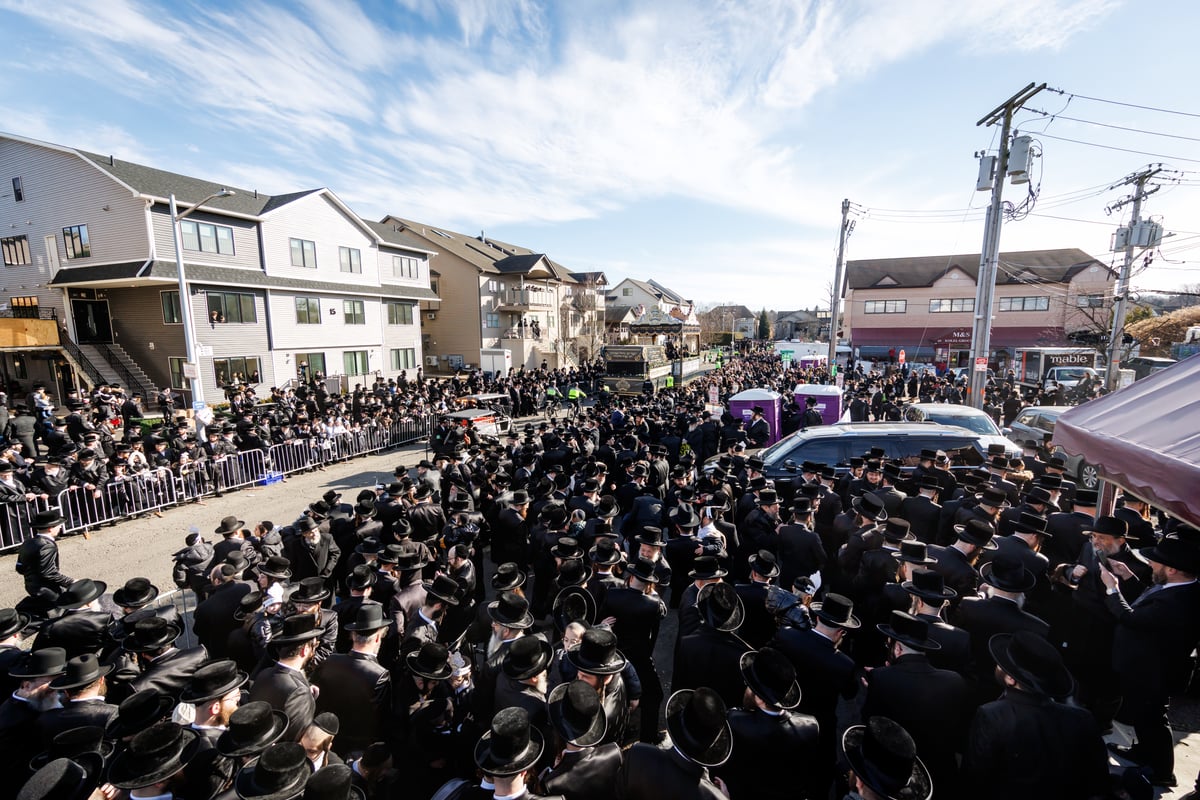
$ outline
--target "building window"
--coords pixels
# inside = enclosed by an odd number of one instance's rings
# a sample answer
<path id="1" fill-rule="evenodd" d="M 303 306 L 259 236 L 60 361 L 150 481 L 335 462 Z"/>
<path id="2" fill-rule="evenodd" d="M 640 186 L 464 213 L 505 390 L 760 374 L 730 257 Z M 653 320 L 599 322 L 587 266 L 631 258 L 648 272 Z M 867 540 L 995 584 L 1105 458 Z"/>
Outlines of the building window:
<path id="1" fill-rule="evenodd" d="M 339 247 L 339 259 L 340 271 L 351 273 L 362 273 L 361 253 L 360 249 L 345 247 Z"/>
<path id="2" fill-rule="evenodd" d="M 243 382 L 254 384 L 261 382 L 260 361 L 258 357 L 230 357 L 226 358 L 213 358 L 214 372 L 217 385 L 223 387 Z"/>
<path id="3" fill-rule="evenodd" d="M 388 325 L 410 325 L 414 323 L 414 304 L 409 303 L 387 302 Z"/>
<path id="4" fill-rule="evenodd" d="M 315 246 L 313 241 L 291 238 L 289 242 L 292 266 L 315 269 L 317 265 Z"/>
<path id="5" fill-rule="evenodd" d="M 186 360 L 181 357 L 169 357 L 170 387 L 176 389 L 185 389 L 189 388 L 189 382 L 185 377 L 183 371 L 183 366 Z"/>
<path id="6" fill-rule="evenodd" d="M 343 300 L 343 312 L 345 324 L 365 325 L 365 314 L 364 301 L 360 300 Z"/>
<path id="7" fill-rule="evenodd" d="M 1013 311 L 1045 311 L 1049 309 L 1049 300 L 1048 296 L 1032 296 L 1028 297 L 1004 297 L 998 298 L 998 311 L 1002 312 Z"/>
<path id="8" fill-rule="evenodd" d="M 64 241 L 68 260 L 87 257 L 91 256 L 87 225 L 78 225 L 63 228 Z"/>
<path id="9" fill-rule="evenodd" d="M 490 312 L 485 314 L 484 326 L 487 328 L 500 328 L 500 313 Z"/>
<path id="10" fill-rule="evenodd" d="M 393 268 L 393 277 L 409 279 L 417 279 L 419 272 L 419 260 L 413 257 L 397 256 L 393 256 L 392 262 Z"/>
<path id="11" fill-rule="evenodd" d="M 492 293 L 496 293 L 502 290 L 501 284 L 496 280 L 489 280 L 487 283 L 487 290 Z"/>
<path id="12" fill-rule="evenodd" d="M 622 288 L 622 296 L 626 297 L 630 297 L 632 294 L 632 288 Z"/>
<path id="13" fill-rule="evenodd" d="M 199 222 L 188 220 L 184 220 L 180 222 L 182 245 L 185 250 L 226 255 L 234 255 L 234 248 L 233 231 L 231 227 Z"/>
<path id="14" fill-rule="evenodd" d="M 869 314 L 899 314 L 906 313 L 907 304 L 907 300 L 879 300 L 877 301 L 865 301 L 864 306 L 864 313 Z"/>
<path id="15" fill-rule="evenodd" d="M 23 184 L 22 177 L 13 177 L 12 180 L 13 195 L 15 203 L 24 201 Z"/>
<path id="16" fill-rule="evenodd" d="M 1077 296 L 1076 301 L 1077 306 L 1081 308 L 1100 308 L 1105 306 L 1106 297 L 1102 294 L 1096 295 L 1081 295 Z"/>
<path id="17" fill-rule="evenodd" d="M 391 369 L 394 371 L 406 370 L 415 368 L 416 362 L 415 348 L 398 348 L 390 350 L 391 358 Z"/>
<path id="18" fill-rule="evenodd" d="M 296 318 L 297 324 L 321 324 L 321 312 L 318 298 L 304 297 L 295 297 Z"/>
<path id="19" fill-rule="evenodd" d="M 934 313 L 969 312 L 974 311 L 974 298 L 956 298 L 952 299 L 940 299 L 930 300 L 929 312 Z"/>
<path id="20" fill-rule="evenodd" d="M 254 295 L 245 293 L 221 292 L 208 291 L 207 295 L 210 322 L 217 323 L 257 323 Z"/>
<path id="21" fill-rule="evenodd" d="M 367 350 L 357 350 L 343 352 L 344 368 L 344 374 L 349 376 L 364 375 L 369 371 Z"/>
<path id="22" fill-rule="evenodd" d="M 309 352 L 307 353 L 297 353 L 295 357 L 297 372 L 297 376 L 303 380 L 312 380 L 319 372 L 322 376 L 326 374 L 326 367 L 325 354 L 322 352 Z"/>
<path id="23" fill-rule="evenodd" d="M 10 266 L 26 265 L 31 263 L 30 251 L 27 237 L 23 235 L 0 238 L 0 248 L 2 246 L 4 266 Z"/>
<path id="24" fill-rule="evenodd" d="M 39 302 L 37 296 L 10 297 L 10 304 L 13 318 L 19 318 L 38 319 L 40 315 Z"/>
<path id="25" fill-rule="evenodd" d="M 160 292 L 160 299 L 164 324 L 182 324 L 183 320 L 179 292 L 177 291 L 164 291 Z"/>
<path id="26" fill-rule="evenodd" d="M 431 291 L 436 295 L 440 296 L 439 286 L 439 282 L 435 279 L 431 279 L 430 284 Z"/>

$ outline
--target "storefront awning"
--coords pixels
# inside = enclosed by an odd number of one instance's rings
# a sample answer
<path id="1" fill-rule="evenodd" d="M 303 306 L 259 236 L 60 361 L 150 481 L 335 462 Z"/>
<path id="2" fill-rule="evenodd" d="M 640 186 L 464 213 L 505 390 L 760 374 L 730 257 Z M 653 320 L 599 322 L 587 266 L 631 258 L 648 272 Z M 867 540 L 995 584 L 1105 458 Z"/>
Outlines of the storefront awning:
<path id="1" fill-rule="evenodd" d="M 854 347 L 936 347 L 952 349 L 969 349 L 971 345 L 971 328 L 960 326 L 940 326 L 924 328 L 900 327 L 854 327 L 849 336 Z M 1059 327 L 1017 326 L 1006 326 L 992 328 L 990 343 L 992 349 L 1037 346 L 1057 346 L 1070 344 L 1063 329 Z"/>

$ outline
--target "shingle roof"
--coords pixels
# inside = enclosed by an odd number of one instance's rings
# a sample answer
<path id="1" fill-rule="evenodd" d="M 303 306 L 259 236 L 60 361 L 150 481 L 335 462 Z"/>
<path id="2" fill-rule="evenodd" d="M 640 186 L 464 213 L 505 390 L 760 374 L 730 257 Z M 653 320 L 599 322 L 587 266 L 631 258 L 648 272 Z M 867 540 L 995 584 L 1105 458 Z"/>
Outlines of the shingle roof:
<path id="1" fill-rule="evenodd" d="M 363 219 L 364 223 L 386 243 L 398 247 L 428 253 L 435 252 L 423 241 L 403 231 L 396 230 L 395 226 Z"/>
<path id="2" fill-rule="evenodd" d="M 980 254 L 963 254 L 962 255 L 853 260 L 846 262 L 846 284 L 849 289 L 922 287 L 931 285 L 953 268 L 959 268 L 974 280 L 978 277 Z M 1078 248 L 1020 251 L 999 254 L 1000 268 L 997 272 L 997 284 L 1036 283 L 1061 283 L 1070 281 L 1076 274 L 1092 266 L 1108 267 Z"/>
<path id="3" fill-rule="evenodd" d="M 487 237 L 473 236 L 403 218 L 390 214 L 381 223 L 386 226 L 396 223 L 402 224 L 408 233 L 436 251 L 450 253 L 471 264 L 484 273 L 493 274 L 519 274 L 535 264 L 539 258 L 544 258 L 555 278 L 566 283 L 577 282 L 571 272 L 543 254 L 538 254 L 529 249 Z M 506 261 L 514 258 L 518 259 L 501 267 L 498 262 Z M 523 271 L 520 265 L 527 265 Z"/>
<path id="4" fill-rule="evenodd" d="M 292 289 L 336 293 L 416 299 L 438 299 L 437 295 L 429 288 L 393 285 L 373 286 L 352 286 L 340 283 L 308 280 L 268 275 L 260 270 L 220 267 L 208 265 L 185 264 L 188 282 L 194 284 L 208 283 L 276 289 Z M 144 262 L 69 268 L 60 270 L 50 285 L 75 285 L 126 278 L 178 279 L 174 261 L 155 260 L 143 273 Z"/>
<path id="5" fill-rule="evenodd" d="M 174 193 L 181 204 L 191 205 L 222 189 L 229 188 L 237 193 L 231 196 L 212 200 L 206 204 L 206 208 L 228 211 L 232 213 L 253 216 L 259 216 L 272 200 L 271 196 L 257 192 L 179 174 L 80 150 L 76 151 L 140 193 L 165 199 Z"/>

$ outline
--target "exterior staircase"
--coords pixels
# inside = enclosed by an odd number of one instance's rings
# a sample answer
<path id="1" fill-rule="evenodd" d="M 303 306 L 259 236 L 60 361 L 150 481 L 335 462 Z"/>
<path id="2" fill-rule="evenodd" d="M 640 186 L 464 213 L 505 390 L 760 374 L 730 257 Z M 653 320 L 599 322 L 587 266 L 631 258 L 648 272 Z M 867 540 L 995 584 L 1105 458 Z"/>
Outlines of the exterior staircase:
<path id="1" fill-rule="evenodd" d="M 125 389 L 127 393 L 137 392 L 142 394 L 148 408 L 158 390 L 154 383 L 144 371 L 119 344 L 78 344 L 78 349 L 98 372 L 106 383 L 116 383 Z"/>

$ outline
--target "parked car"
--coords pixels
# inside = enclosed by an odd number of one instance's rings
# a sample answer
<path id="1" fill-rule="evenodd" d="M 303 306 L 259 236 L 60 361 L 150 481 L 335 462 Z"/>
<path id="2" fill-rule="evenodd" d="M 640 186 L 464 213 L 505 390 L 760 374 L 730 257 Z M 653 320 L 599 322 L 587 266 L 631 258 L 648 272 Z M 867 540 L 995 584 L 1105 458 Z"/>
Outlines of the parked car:
<path id="1" fill-rule="evenodd" d="M 512 423 L 510 418 L 502 412 L 494 409 L 464 409 L 449 412 L 443 415 L 449 419 L 452 425 L 468 425 L 474 427 L 481 435 L 498 439 L 504 436 L 510 429 Z"/>
<path id="2" fill-rule="evenodd" d="M 989 445 L 1004 445 L 1010 457 L 1019 457 L 1022 451 L 1008 439 L 990 416 L 979 409 L 965 405 L 946 403 L 916 403 L 904 407 L 905 420 L 919 422 L 925 421 L 950 426 L 961 427 L 978 434 L 986 449 Z"/>
<path id="3" fill-rule="evenodd" d="M 943 450 L 960 465 L 977 466 L 985 460 L 987 446 L 978 435 L 964 428 L 927 423 L 882 422 L 840 424 L 815 427 L 788 435 L 778 442 L 758 452 L 764 460 L 764 474 L 771 479 L 790 479 L 796 476 L 795 468 L 806 460 L 833 466 L 841 473 L 847 471 L 850 457 L 860 456 L 875 447 L 883 448 L 887 458 L 899 461 L 906 467 L 916 467 L 921 449 Z M 705 462 L 706 471 L 716 465 L 719 456 Z"/>
<path id="4" fill-rule="evenodd" d="M 1008 438 L 1022 447 L 1028 443 L 1040 447 L 1045 439 L 1045 434 L 1053 434 L 1058 417 L 1075 406 L 1029 406 L 1019 413 L 1011 427 L 1005 429 Z M 1065 473 L 1080 486 L 1089 489 L 1096 489 L 1099 483 L 1098 471 L 1095 466 L 1088 463 L 1081 456 L 1069 454 L 1056 446 L 1054 451 L 1065 459 L 1066 463 Z"/>

